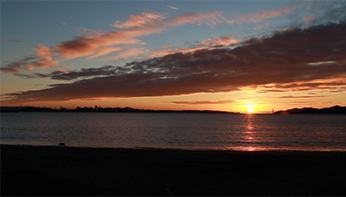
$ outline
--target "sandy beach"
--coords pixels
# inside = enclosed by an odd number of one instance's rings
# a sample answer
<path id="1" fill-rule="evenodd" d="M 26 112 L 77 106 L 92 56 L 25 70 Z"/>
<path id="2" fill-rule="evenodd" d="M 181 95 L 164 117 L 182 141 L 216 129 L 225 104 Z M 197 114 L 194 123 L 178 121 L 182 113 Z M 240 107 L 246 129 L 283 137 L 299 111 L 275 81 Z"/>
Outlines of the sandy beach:
<path id="1" fill-rule="evenodd" d="M 1 145 L 1 196 L 16 195 L 26 196 L 31 195 L 67 195 L 71 196 L 80 195 L 103 195 L 112 196 L 123 195 L 175 195 L 180 196 L 209 195 L 225 195 L 229 196 L 250 195 L 322 195 L 329 196 L 333 195 L 346 196 L 346 152 L 294 152 L 284 151 L 250 152 L 224 151 L 196 151 L 157 149 L 126 149 L 58 147 Z"/>

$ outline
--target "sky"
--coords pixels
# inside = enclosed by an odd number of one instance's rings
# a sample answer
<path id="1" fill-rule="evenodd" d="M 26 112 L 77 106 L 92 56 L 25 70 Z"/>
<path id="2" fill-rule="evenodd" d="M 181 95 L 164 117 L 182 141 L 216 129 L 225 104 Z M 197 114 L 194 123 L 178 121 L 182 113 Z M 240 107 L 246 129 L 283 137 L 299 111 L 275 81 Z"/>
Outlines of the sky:
<path id="1" fill-rule="evenodd" d="M 260 113 L 304 107 L 324 108 L 336 105 L 346 106 L 346 1 L 340 1 L 197 1 L 12 1 L 2 0 L 1 8 L 1 106 L 28 106 L 60 108 L 92 107 L 96 105 L 102 107 L 129 107 L 141 109 L 168 110 L 216 110 L 238 112 L 243 112 L 250 108 L 255 112 Z"/>

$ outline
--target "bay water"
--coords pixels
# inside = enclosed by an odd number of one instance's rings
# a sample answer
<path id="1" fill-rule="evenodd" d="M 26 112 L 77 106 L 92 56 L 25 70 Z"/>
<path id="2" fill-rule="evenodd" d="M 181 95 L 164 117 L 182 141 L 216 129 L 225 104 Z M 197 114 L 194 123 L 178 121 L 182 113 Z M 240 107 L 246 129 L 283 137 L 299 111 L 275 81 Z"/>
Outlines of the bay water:
<path id="1" fill-rule="evenodd" d="M 346 151 L 346 115 L 310 115 L 306 114 L 298 115 L 252 115 L 208 113 L 97 113 L 39 112 L 21 112 L 19 113 L 1 113 L 1 144 L 30 145 L 56 146 L 60 143 L 64 143 L 68 146 L 75 147 L 101 147 L 124 148 L 166 148 L 196 150 L 233 150 L 248 151 L 269 150 L 322 151 Z"/>

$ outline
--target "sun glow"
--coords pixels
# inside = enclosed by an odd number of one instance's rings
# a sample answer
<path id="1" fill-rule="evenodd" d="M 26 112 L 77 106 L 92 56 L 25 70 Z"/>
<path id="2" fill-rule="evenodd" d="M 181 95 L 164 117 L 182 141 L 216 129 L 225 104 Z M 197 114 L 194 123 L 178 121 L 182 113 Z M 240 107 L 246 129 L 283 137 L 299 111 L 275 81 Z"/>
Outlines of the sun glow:
<path id="1" fill-rule="evenodd" d="M 246 113 L 248 114 L 252 114 L 254 110 L 252 109 L 257 105 L 253 104 L 246 104 L 242 106 L 246 108 Z"/>
<path id="2" fill-rule="evenodd" d="M 253 109 L 251 108 L 247 108 L 247 113 L 251 114 L 253 111 Z"/>

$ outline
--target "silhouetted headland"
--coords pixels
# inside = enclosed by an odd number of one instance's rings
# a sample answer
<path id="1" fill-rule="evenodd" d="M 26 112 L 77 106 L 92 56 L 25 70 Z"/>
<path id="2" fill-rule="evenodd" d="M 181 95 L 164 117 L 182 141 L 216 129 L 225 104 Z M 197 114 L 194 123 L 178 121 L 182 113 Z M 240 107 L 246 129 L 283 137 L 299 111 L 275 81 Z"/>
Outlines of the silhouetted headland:
<path id="1" fill-rule="evenodd" d="M 341 107 L 337 105 L 329 108 L 315 109 L 317 108 L 303 108 L 299 109 L 297 108 L 291 109 L 284 111 L 278 111 L 273 114 L 346 114 L 346 107 Z"/>
<path id="2" fill-rule="evenodd" d="M 239 113 L 223 111 L 203 110 L 162 110 L 140 109 L 135 109 L 130 107 L 120 108 L 119 107 L 115 108 L 109 108 L 111 107 L 104 108 L 96 106 L 94 108 L 90 107 L 86 107 L 82 108 L 81 107 L 77 107 L 74 109 L 69 109 L 61 107 L 60 109 L 55 109 L 44 107 L 40 107 L 25 106 L 21 107 L 0 107 L 0 111 L 3 112 L 140 112 L 153 113 L 157 112 L 162 113 L 220 113 L 235 114 L 239 114 Z"/>

